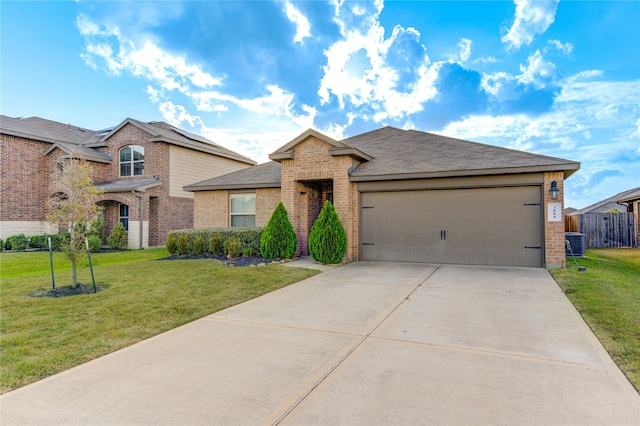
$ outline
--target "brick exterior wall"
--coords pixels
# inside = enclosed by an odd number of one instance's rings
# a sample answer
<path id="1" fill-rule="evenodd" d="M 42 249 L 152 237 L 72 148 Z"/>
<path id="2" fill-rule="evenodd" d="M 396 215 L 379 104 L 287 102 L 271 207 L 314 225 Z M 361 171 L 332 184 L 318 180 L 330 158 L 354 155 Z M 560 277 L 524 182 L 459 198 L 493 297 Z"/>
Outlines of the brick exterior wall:
<path id="1" fill-rule="evenodd" d="M 193 228 L 193 200 L 186 198 L 169 197 L 170 174 L 169 176 L 169 144 L 162 142 L 149 142 L 150 134 L 128 122 L 106 141 L 107 147 L 99 148 L 113 158 L 112 163 L 102 166 L 94 178 L 96 182 L 119 180 L 150 179 L 156 176 L 161 180 L 162 185 L 137 194 L 143 198 L 143 222 L 147 223 L 143 237 L 143 247 L 162 245 L 166 243 L 166 236 L 169 231 L 176 229 Z M 120 176 L 119 152 L 124 146 L 136 145 L 144 147 L 145 161 L 143 175 L 133 176 Z M 135 223 L 136 232 L 139 232 L 140 210 L 140 199 L 131 193 L 107 193 L 100 196 L 101 201 L 109 200 L 129 205 L 129 224 Z M 107 235 L 119 219 L 117 210 L 107 216 Z M 137 244 L 129 244 L 130 248 L 139 248 L 139 237 L 131 235 L 130 240 L 135 240 Z M 151 197 L 154 197 L 153 216 L 150 215 L 151 210 Z M 119 209 L 118 204 L 111 204 L 113 209 Z"/>
<path id="2" fill-rule="evenodd" d="M 545 264 L 548 269 L 564 268 L 566 264 L 564 214 L 562 213 L 564 209 L 564 176 L 563 172 L 546 172 L 544 175 L 544 184 L 543 188 L 544 200 L 544 224 L 545 256 Z M 562 216 L 562 220 L 558 222 L 551 222 L 548 220 L 549 208 L 549 203 L 561 203 L 560 213 Z M 560 191 L 557 200 L 551 200 L 551 195 L 549 191 L 551 183 L 555 180 Z"/>
<path id="3" fill-rule="evenodd" d="M 194 203 L 194 228 L 199 229 L 208 228 L 229 227 L 229 192 L 226 190 L 219 191 L 199 191 L 195 192 Z"/>
<path id="4" fill-rule="evenodd" d="M 349 181 L 348 170 L 359 163 L 347 156 L 332 157 L 329 153 L 330 145 L 312 136 L 295 146 L 294 159 L 281 161 L 281 188 L 256 188 L 256 226 L 265 226 L 278 203 L 282 201 L 289 214 L 289 218 L 298 237 L 297 255 L 308 255 L 308 238 L 311 228 L 321 209 L 326 196 L 322 185 L 332 188 L 334 205 L 347 234 L 348 248 L 345 257 L 350 261 L 358 258 L 358 198 L 357 185 Z M 229 191 L 222 190 L 200 191 L 195 192 L 194 213 L 194 228 L 229 227 Z"/>
<path id="5" fill-rule="evenodd" d="M 128 122 L 106 141 L 106 147 L 98 148 L 112 157 L 111 164 L 92 162 L 92 177 L 95 183 L 117 180 L 146 179 L 156 176 L 163 182 L 160 186 L 138 193 L 143 198 L 143 247 L 166 244 L 166 234 L 173 229 L 194 228 L 194 202 L 192 198 L 170 197 L 169 190 L 171 177 L 169 173 L 169 144 L 162 142 L 149 142 L 150 134 Z M 45 221 L 47 200 L 52 194 L 50 189 L 51 177 L 59 163 L 64 162 L 65 153 L 57 149 L 44 156 L 52 144 L 1 134 L 0 139 L 0 176 L 2 180 L 0 187 L 0 218 L 2 238 L 22 232 L 28 235 L 51 232 L 52 226 Z M 129 205 L 129 222 L 139 229 L 140 213 L 140 200 L 130 192 L 101 194 L 95 201 L 104 209 L 107 236 L 119 220 L 119 203 Z M 145 154 L 144 172 L 142 176 L 120 177 L 119 150 L 128 145 L 144 146 Z M 139 248 L 139 235 L 129 239 L 136 244 L 129 244 L 130 248 Z M 202 176 L 203 180 L 213 176 Z M 227 201 L 224 208 L 228 210 Z M 4 236 L 4 231 L 10 232 Z"/>
<path id="6" fill-rule="evenodd" d="M 309 137 L 294 148 L 293 159 L 281 160 L 281 195 L 283 203 L 290 213 L 290 219 L 298 237 L 298 246 L 297 253 L 301 255 L 308 255 L 308 249 L 307 240 L 315 217 L 310 216 L 310 212 L 315 215 L 314 200 L 317 200 L 317 194 L 314 194 L 313 187 L 304 182 L 333 181 L 333 196 L 335 209 L 347 234 L 348 246 L 345 256 L 347 260 L 357 259 L 358 253 L 358 208 L 357 185 L 349 181 L 348 170 L 359 163 L 348 156 L 330 156 L 329 151 L 331 145 L 314 137 Z"/>
<path id="7" fill-rule="evenodd" d="M 256 226 L 261 227 L 265 227 L 278 204 L 281 200 L 281 188 L 261 188 L 256 190 Z M 287 213 L 291 216 L 291 211 Z"/>
<path id="8" fill-rule="evenodd" d="M 216 191 L 199 191 L 195 192 L 194 203 L 194 228 L 198 229 L 224 227 L 230 227 L 229 196 L 229 191 L 225 190 L 218 190 Z M 256 227 L 265 227 L 278 203 L 281 201 L 281 192 L 280 188 L 259 188 L 255 190 L 256 195 Z M 247 190 L 247 192 L 253 192 L 254 190 Z"/>
<path id="9" fill-rule="evenodd" d="M 357 161 L 348 156 L 330 156 L 329 151 L 331 145 L 314 137 L 309 137 L 294 147 L 293 159 L 281 160 L 281 189 L 256 189 L 256 225 L 265 226 L 278 201 L 282 200 L 289 214 L 289 218 L 298 237 L 297 255 L 308 255 L 308 236 L 326 195 L 321 188 L 331 181 L 333 194 L 333 203 L 348 236 L 348 248 L 345 256 L 346 260 L 358 260 L 358 229 L 359 213 L 357 184 L 349 181 L 348 169 L 357 165 Z M 564 173 L 560 172 L 548 172 L 544 174 L 544 219 L 545 263 L 548 268 L 559 268 L 565 266 L 565 252 L 564 217 L 558 222 L 548 222 L 548 208 L 550 202 L 560 203 L 562 212 L 564 193 Z M 229 226 L 229 191 L 220 190 L 216 191 L 200 191 L 195 193 L 194 223 L 196 228 L 223 227 Z M 548 190 L 553 180 L 557 182 L 560 192 L 558 200 L 552 200 Z"/>
<path id="10" fill-rule="evenodd" d="M 50 144 L 6 135 L 0 135 L 0 178 L 2 182 L 0 186 L 0 221 L 44 221 L 46 214 L 45 207 L 48 195 L 49 179 L 51 171 L 49 160 L 43 154 L 50 146 Z"/>

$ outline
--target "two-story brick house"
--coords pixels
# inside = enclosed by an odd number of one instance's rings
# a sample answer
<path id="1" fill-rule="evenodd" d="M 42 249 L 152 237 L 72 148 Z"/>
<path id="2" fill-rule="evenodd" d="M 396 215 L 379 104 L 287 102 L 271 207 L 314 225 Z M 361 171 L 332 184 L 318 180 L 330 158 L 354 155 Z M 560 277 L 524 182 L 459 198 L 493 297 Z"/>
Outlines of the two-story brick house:
<path id="1" fill-rule="evenodd" d="M 195 193 L 194 227 L 199 228 L 233 226 L 235 222 L 265 226 L 277 203 L 283 201 L 298 237 L 298 254 L 308 254 L 308 236 L 325 200 L 332 201 L 348 236 L 347 259 L 548 267 L 565 266 L 564 226 L 562 213 L 564 180 L 580 168 L 577 162 L 482 144 L 419 131 L 386 127 L 339 141 L 310 129 L 272 153 L 270 157 L 273 161 L 190 185 L 184 188 Z"/>
<path id="2" fill-rule="evenodd" d="M 182 190 L 184 186 L 203 179 L 221 175 L 255 165 L 254 161 L 203 138 L 162 122 L 143 122 L 128 118 L 115 127 L 99 131 L 94 131 L 36 117 L 20 118 L 0 116 L 0 238 L 21 233 L 32 235 L 58 232 L 58 225 L 46 222 L 47 199 L 51 196 L 50 181 L 54 171 L 64 160 L 73 156 L 92 162 L 94 183 L 103 192 L 95 202 L 103 208 L 108 233 L 119 220 L 128 230 L 128 248 L 141 248 L 165 243 L 167 232 L 174 229 L 191 228 L 193 224 L 194 193 Z"/>

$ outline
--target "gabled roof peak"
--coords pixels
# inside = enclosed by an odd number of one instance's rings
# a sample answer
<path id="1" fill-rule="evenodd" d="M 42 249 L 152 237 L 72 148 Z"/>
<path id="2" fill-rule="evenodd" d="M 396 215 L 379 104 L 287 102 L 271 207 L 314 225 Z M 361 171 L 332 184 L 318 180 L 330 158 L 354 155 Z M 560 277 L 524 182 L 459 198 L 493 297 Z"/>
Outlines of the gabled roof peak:
<path id="1" fill-rule="evenodd" d="M 329 152 L 332 156 L 349 155 L 361 161 L 368 161 L 373 158 L 358 150 L 332 138 L 314 129 L 310 128 L 298 136 L 288 143 L 269 155 L 270 160 L 279 161 L 294 158 L 294 151 L 295 147 L 309 138 L 313 137 L 327 143 L 332 146 L 329 150 Z"/>

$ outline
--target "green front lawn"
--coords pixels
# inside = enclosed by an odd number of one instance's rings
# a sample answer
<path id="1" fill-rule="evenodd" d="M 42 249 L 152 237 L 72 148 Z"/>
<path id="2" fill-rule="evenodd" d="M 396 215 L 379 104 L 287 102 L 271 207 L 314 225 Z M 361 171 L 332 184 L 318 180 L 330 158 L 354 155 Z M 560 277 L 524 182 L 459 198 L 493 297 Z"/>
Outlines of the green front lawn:
<path id="1" fill-rule="evenodd" d="M 581 314 L 619 367 L 624 372 L 636 389 L 640 392 L 640 249 L 624 248 L 626 249 L 588 249 L 585 258 L 577 259 L 579 265 L 586 267 L 586 271 L 579 273 L 571 258 L 567 259 L 568 270 L 558 270 L 551 273 Z"/>
<path id="2" fill-rule="evenodd" d="M 95 271 L 96 285 L 109 288 L 99 293 L 61 298 L 35 298 L 31 294 L 51 288 L 48 253 L 0 253 L 0 392 L 5 392 L 38 380 L 215 312 L 283 287 L 318 273 L 312 270 L 275 266 L 247 268 L 229 268 L 214 260 L 154 260 L 169 255 L 164 248 L 91 255 L 96 261 Z M 63 256 L 56 256 L 56 287 L 68 285 L 70 274 L 68 263 Z M 86 285 L 91 285 L 89 268 L 79 270 L 79 281 Z"/>

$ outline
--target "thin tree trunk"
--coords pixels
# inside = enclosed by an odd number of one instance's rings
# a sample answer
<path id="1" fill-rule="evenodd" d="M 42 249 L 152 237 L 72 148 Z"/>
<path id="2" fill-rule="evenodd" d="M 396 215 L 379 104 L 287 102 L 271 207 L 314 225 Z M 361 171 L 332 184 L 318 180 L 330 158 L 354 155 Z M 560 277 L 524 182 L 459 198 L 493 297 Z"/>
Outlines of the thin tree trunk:
<path id="1" fill-rule="evenodd" d="M 71 262 L 71 274 L 72 288 L 76 288 L 78 284 L 77 279 L 76 264 L 75 253 L 73 253 L 70 258 Z"/>
<path id="2" fill-rule="evenodd" d="M 78 284 L 77 282 L 76 259 L 75 233 L 75 224 L 70 223 L 69 229 L 70 233 L 69 258 L 71 263 L 71 274 L 72 288 L 76 288 Z"/>

